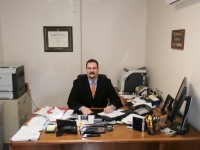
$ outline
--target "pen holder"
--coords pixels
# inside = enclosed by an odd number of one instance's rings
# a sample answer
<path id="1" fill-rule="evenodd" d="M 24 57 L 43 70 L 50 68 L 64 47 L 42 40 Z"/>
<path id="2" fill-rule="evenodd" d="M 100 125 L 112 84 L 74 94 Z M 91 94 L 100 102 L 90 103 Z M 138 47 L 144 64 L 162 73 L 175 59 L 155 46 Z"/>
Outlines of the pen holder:
<path id="1" fill-rule="evenodd" d="M 156 125 L 155 123 L 152 127 L 148 126 L 147 129 L 147 134 L 151 135 L 155 135 L 156 133 Z"/>

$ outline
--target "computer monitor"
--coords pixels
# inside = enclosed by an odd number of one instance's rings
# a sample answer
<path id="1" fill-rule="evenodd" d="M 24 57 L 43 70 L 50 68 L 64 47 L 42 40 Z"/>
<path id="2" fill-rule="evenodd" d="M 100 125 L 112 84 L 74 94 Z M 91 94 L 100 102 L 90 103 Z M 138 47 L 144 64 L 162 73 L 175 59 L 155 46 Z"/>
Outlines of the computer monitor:
<path id="1" fill-rule="evenodd" d="M 170 113 L 169 111 L 167 117 L 167 123 L 170 125 L 168 126 L 181 134 L 185 133 L 187 129 L 185 129 L 185 120 L 187 116 L 187 115 L 185 115 L 186 114 L 188 114 L 189 108 L 190 108 L 191 100 L 191 96 L 189 99 L 187 96 L 187 79 L 185 76 L 181 84 L 181 85 L 172 105 Z M 186 108 L 185 106 L 184 118 L 183 119 L 182 123 L 178 123 L 174 122 L 182 106 L 184 101 L 187 101 Z M 181 130 L 183 129 L 184 131 Z M 184 128 L 183 126 L 184 124 Z"/>
<path id="2" fill-rule="evenodd" d="M 174 100 L 173 104 L 172 105 L 171 110 L 168 114 L 167 118 L 172 124 L 174 121 L 174 120 L 178 114 L 181 107 L 184 101 L 187 94 L 187 80 L 185 76 L 182 82 L 178 92 L 175 99 Z"/>

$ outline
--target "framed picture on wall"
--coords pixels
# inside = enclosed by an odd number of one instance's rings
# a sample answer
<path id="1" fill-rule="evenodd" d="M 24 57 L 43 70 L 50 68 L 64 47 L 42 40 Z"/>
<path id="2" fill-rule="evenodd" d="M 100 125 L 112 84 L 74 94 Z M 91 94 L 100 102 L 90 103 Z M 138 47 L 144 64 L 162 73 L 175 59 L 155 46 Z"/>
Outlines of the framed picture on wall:
<path id="1" fill-rule="evenodd" d="M 171 46 L 172 49 L 176 49 L 183 50 L 184 48 L 184 41 L 185 33 L 185 29 L 181 29 L 179 30 L 172 30 L 172 33 Z"/>
<path id="2" fill-rule="evenodd" d="M 45 52 L 73 52 L 73 39 L 72 30 L 72 26 L 45 26 L 43 27 L 44 37 L 44 48 Z"/>

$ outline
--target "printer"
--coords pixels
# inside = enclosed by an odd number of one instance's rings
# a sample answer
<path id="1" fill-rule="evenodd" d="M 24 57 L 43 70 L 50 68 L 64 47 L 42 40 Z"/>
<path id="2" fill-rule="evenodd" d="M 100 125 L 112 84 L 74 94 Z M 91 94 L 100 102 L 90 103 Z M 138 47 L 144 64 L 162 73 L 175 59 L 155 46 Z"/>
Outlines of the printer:
<path id="1" fill-rule="evenodd" d="M 0 99 L 16 99 L 18 98 L 25 93 L 25 85 L 24 70 L 24 66 L 12 66 L 0 65 Z"/>
<path id="2" fill-rule="evenodd" d="M 131 93 L 135 92 L 135 88 L 140 85 L 145 86 L 147 86 L 147 79 L 146 81 L 147 70 L 144 66 L 143 68 L 135 69 L 129 69 L 125 68 L 121 71 L 118 81 L 117 86 L 120 92 L 124 92 Z"/>

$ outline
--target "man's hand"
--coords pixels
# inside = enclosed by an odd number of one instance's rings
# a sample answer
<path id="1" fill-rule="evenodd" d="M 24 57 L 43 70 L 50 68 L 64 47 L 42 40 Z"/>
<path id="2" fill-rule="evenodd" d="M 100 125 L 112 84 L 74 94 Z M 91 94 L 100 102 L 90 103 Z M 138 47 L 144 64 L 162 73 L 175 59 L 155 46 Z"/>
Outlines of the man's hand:
<path id="1" fill-rule="evenodd" d="M 111 105 L 112 106 L 108 106 L 104 108 L 104 112 L 107 113 L 112 113 L 114 111 L 114 107 Z"/>
<path id="2" fill-rule="evenodd" d="M 83 106 L 83 107 L 80 108 L 80 110 L 84 115 L 88 115 L 92 113 L 94 113 L 88 108 Z"/>

